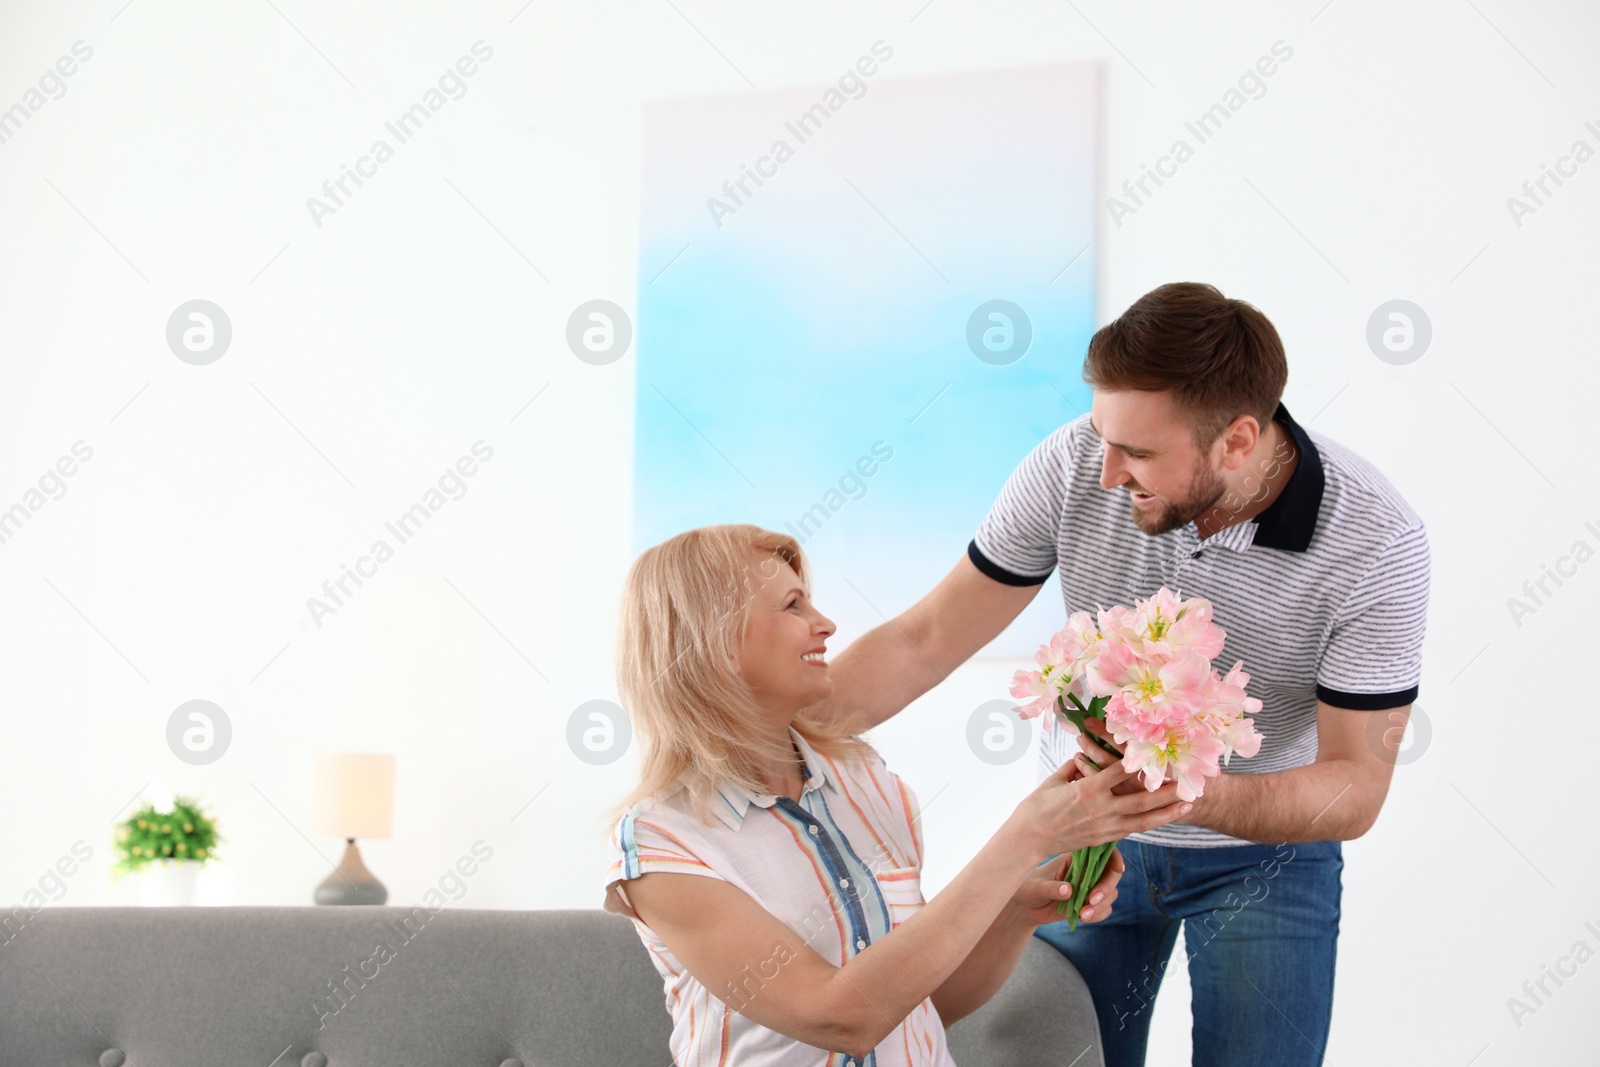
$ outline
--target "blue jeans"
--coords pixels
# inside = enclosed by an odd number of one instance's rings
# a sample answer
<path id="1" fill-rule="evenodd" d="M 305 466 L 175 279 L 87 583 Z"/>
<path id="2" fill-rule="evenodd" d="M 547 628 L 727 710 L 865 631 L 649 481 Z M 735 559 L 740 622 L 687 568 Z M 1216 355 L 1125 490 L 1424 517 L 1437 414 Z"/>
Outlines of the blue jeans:
<path id="1" fill-rule="evenodd" d="M 1208 848 L 1174 848 L 1124 841 L 1118 845 L 1127 867 L 1110 917 L 1069 931 L 1065 920 L 1038 926 L 1036 935 L 1067 955 L 1085 980 L 1095 1001 L 1106 1067 L 1140 1067 L 1144 1063 L 1153 1003 L 1182 922 L 1192 993 L 1194 1067 L 1315 1067 L 1322 1063 L 1330 1022 L 1341 891 L 1342 849 L 1336 841 L 1276 845 L 1254 844 Z"/>

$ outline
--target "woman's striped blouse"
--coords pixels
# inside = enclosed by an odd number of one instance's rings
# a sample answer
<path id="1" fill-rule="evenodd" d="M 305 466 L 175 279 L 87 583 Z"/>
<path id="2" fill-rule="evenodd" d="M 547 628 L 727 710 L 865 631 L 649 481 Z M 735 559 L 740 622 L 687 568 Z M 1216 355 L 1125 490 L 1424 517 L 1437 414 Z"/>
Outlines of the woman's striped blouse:
<path id="1" fill-rule="evenodd" d="M 780 961 L 755 961 L 740 982 L 718 991 L 705 988 L 631 909 L 624 882 L 655 871 L 719 878 L 743 890 L 836 967 L 885 936 L 921 907 L 922 840 L 916 796 L 874 753 L 869 760 L 840 761 L 821 756 L 791 728 L 807 776 L 801 799 L 753 793 L 728 783 L 719 788 L 711 826 L 696 817 L 682 788 L 662 800 L 629 809 L 612 833 L 605 908 L 631 918 L 664 983 L 666 1007 L 672 1018 L 671 1054 L 678 1067 L 954 1067 L 945 1043 L 944 1027 L 930 999 L 925 999 L 863 1060 L 817 1048 L 760 1025 L 736 1009 L 757 995 Z"/>

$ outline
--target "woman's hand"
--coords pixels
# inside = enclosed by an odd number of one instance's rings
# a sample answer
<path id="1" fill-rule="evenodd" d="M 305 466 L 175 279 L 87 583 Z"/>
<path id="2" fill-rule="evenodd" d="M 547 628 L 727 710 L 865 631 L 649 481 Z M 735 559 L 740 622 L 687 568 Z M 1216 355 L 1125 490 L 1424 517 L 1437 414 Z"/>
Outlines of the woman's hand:
<path id="1" fill-rule="evenodd" d="M 1123 793 L 1116 788 L 1137 780 L 1117 759 L 1103 769 L 1095 769 L 1082 753 L 1064 763 L 1019 804 L 1007 826 L 1039 857 L 1049 857 L 1097 844 L 1111 842 L 1170 823 L 1190 812 L 1192 803 L 1178 801 L 1176 782 L 1168 782 L 1152 792 L 1138 787 Z"/>
<path id="2" fill-rule="evenodd" d="M 1077 739 L 1080 750 L 1095 763 L 1103 766 L 1117 758 L 1095 741 L 1095 737 L 1116 748 L 1114 740 L 1102 720 L 1095 718 L 1085 718 L 1084 731 L 1079 733 Z M 1115 791 L 1124 794 L 1145 788 L 1141 779 L 1134 777 L 1128 782 L 1117 787 Z M 1163 782 L 1176 780 L 1169 772 L 1164 778 Z M 1091 733 L 1094 737 L 1086 736 Z"/>
<path id="3" fill-rule="evenodd" d="M 1070 861 L 1069 853 L 1042 864 L 1036 875 L 1026 880 L 1014 895 L 1011 904 L 1012 912 L 1025 922 L 1035 926 L 1063 920 L 1065 916 L 1058 910 L 1060 903 L 1071 898 L 1073 886 L 1061 880 Z M 1102 875 L 1090 893 L 1079 917 L 1081 922 L 1098 922 L 1109 916 L 1118 893 L 1117 886 L 1125 870 L 1125 864 L 1120 851 L 1113 850 Z"/>

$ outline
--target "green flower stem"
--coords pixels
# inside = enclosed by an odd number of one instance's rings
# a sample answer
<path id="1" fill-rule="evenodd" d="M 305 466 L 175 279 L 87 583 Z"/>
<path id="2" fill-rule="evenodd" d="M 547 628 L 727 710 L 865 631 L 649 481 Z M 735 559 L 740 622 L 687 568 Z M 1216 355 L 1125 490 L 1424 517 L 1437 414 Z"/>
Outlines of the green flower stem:
<path id="1" fill-rule="evenodd" d="M 1066 880 L 1072 885 L 1071 897 L 1057 905 L 1057 914 L 1065 914 L 1070 930 L 1074 930 L 1092 889 L 1104 872 L 1117 842 L 1108 842 L 1074 851 L 1069 863 Z M 1058 717 L 1092 739 L 1104 751 L 1119 759 L 1124 754 L 1083 727 L 1089 717 L 1105 721 L 1104 709 L 1110 698 L 1102 696 L 1093 698 L 1086 707 L 1073 692 L 1066 692 L 1055 701 L 1054 709 Z M 1088 759 L 1098 769 L 1104 769 L 1104 765 Z"/>
<path id="2" fill-rule="evenodd" d="M 1063 696 L 1072 703 L 1070 708 L 1063 704 L 1062 697 L 1057 697 L 1056 706 L 1058 716 L 1092 739 L 1100 748 L 1120 759 L 1123 754 L 1108 743 L 1084 728 L 1085 721 L 1090 717 L 1105 721 L 1104 707 L 1110 698 L 1098 697 L 1092 699 L 1087 707 L 1082 704 L 1074 693 L 1068 692 Z"/>
<path id="3" fill-rule="evenodd" d="M 1071 898 L 1058 903 L 1057 912 L 1066 916 L 1070 930 L 1074 930 L 1092 889 L 1103 873 L 1116 842 L 1109 842 L 1074 851 L 1067 880 L 1073 885 Z"/>

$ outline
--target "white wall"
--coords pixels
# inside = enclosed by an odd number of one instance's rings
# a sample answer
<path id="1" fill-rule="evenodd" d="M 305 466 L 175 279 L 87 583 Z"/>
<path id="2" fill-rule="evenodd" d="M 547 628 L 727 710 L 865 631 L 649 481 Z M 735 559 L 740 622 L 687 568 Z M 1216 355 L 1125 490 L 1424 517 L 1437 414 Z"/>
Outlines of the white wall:
<path id="1" fill-rule="evenodd" d="M 1600 963 L 1587 963 L 1519 1026 L 1506 1001 L 1600 926 L 1594 839 L 1589 613 L 1600 565 L 1586 563 L 1518 627 L 1506 601 L 1580 539 L 1600 548 L 1600 499 L 1593 472 L 1594 304 L 1600 163 L 1588 162 L 1519 226 L 1506 201 L 1580 139 L 1600 147 L 1595 9 L 1579 4 L 1301 2 L 1292 5 L 812 4 L 775 11 L 702 0 L 629 4 L 183 5 L 107 0 L 88 5 L 5 4 L 0 21 L 0 109 L 10 106 L 80 39 L 94 53 L 0 150 L 0 508 L 8 507 L 80 439 L 94 454 L 0 549 L 0 802 L 8 814 L 0 897 L 16 900 L 80 838 L 95 850 L 61 904 L 132 902 L 132 886 L 107 882 L 111 823 L 142 790 L 195 791 L 222 817 L 226 862 L 203 887 L 209 901 L 303 903 L 338 846 L 306 838 L 312 752 L 340 748 L 388 750 L 399 757 L 398 837 L 364 847 L 395 900 L 413 901 L 480 837 L 495 848 L 461 907 L 596 907 L 603 846 L 597 813 L 628 785 L 632 761 L 592 768 L 566 748 L 566 717 L 584 700 L 611 697 L 610 622 L 628 555 L 632 359 L 589 367 L 562 345 L 567 314 L 592 297 L 633 304 L 640 100 L 827 82 L 879 37 L 896 47 L 893 77 L 1091 57 L 1106 61 L 1103 188 L 1134 178 L 1280 39 L 1294 57 L 1120 227 L 1102 211 L 1101 320 L 1162 281 L 1202 278 L 1265 309 L 1287 341 L 1293 413 L 1377 462 L 1426 520 L 1434 551 L 1433 595 L 1420 704 L 1433 728 L 1428 748 L 1399 772 L 1379 827 L 1348 849 L 1331 1063 L 1570 1063 L 1599 1039 Z M 880 732 L 880 748 L 929 804 L 929 892 L 946 882 L 1029 786 L 1032 760 L 989 769 L 962 742 L 970 709 L 1002 695 L 1012 663 L 974 663 Z M 304 204 L 480 38 L 495 50 L 454 100 L 319 229 Z M 314 626 L 304 603 L 480 439 L 494 458 L 340 610 Z M 180 363 L 163 339 L 172 309 L 195 297 L 221 304 L 235 329 L 230 351 L 206 368 Z M 171 710 L 195 697 L 216 701 L 232 720 L 231 749 L 205 768 L 180 764 L 164 741 Z M 1424 307 L 1435 333 L 1424 358 L 1403 367 L 1380 362 L 1364 341 L 1368 315 L 1394 297 Z M 1151 1063 L 1181 1062 L 1189 1037 L 1181 971 L 1157 1008 Z"/>

